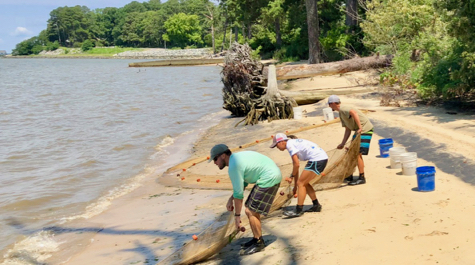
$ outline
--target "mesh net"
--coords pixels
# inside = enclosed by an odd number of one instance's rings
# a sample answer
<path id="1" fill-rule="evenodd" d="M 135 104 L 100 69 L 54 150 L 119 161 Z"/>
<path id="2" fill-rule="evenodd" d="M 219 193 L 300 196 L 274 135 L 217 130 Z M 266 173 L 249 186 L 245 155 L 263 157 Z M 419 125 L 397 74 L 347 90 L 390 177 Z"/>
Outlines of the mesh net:
<path id="1" fill-rule="evenodd" d="M 237 232 L 235 228 L 233 214 L 230 212 L 225 212 L 213 223 L 198 235 L 198 239 L 188 242 L 173 254 L 159 263 L 162 264 L 190 264 L 202 261 L 212 256 L 229 243 L 235 238 L 239 238 L 242 234 Z M 322 173 L 310 181 L 310 183 L 316 191 L 336 188 L 340 187 L 346 177 L 352 174 L 356 165 L 359 152 L 360 140 L 359 134 L 354 140 L 349 143 L 342 149 L 335 149 L 327 152 L 329 160 L 325 169 Z M 293 195 L 292 188 L 293 184 L 289 184 L 287 181 L 283 180 L 276 197 L 271 208 L 270 213 L 274 212 L 290 204 Z M 279 166 L 283 176 L 289 176 L 292 170 L 292 163 Z M 242 226 L 248 226 L 248 222 L 247 218 L 242 218 Z"/>

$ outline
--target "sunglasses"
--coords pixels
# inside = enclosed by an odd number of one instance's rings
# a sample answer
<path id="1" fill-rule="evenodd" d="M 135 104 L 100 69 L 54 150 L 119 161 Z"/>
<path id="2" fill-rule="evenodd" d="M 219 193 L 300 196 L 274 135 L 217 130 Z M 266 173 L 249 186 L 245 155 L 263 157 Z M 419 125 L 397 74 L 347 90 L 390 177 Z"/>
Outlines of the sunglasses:
<path id="1" fill-rule="evenodd" d="M 216 155 L 213 159 L 215 163 L 217 160 L 223 153 L 220 153 L 222 154 Z"/>

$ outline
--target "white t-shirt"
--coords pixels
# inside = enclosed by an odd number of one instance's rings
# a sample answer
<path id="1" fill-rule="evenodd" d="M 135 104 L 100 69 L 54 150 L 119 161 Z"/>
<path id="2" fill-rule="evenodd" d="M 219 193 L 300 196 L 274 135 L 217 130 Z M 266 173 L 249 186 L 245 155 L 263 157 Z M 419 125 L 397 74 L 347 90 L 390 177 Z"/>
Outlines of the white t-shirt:
<path id="1" fill-rule="evenodd" d="M 328 156 L 324 150 L 316 144 L 310 141 L 302 139 L 288 139 L 286 147 L 291 157 L 296 153 L 300 161 L 318 161 L 328 159 Z"/>

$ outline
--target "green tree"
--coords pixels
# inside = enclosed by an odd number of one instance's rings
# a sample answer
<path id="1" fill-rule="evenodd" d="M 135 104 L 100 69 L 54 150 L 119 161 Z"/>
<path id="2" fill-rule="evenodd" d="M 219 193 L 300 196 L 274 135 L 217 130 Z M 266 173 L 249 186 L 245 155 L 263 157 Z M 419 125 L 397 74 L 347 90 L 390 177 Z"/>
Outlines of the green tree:
<path id="1" fill-rule="evenodd" d="M 87 40 L 82 43 L 81 50 L 85 52 L 90 50 L 94 48 L 94 44 L 91 40 Z"/>
<path id="2" fill-rule="evenodd" d="M 167 20 L 164 25 L 166 32 L 163 36 L 164 40 L 168 41 L 182 48 L 188 45 L 198 44 L 199 45 L 203 43 L 201 36 L 201 27 L 199 23 L 198 15 L 188 15 L 183 13 L 179 13 L 174 15 Z"/>
<path id="3" fill-rule="evenodd" d="M 440 61 L 436 68 L 445 73 L 448 80 L 444 86 L 436 83 L 438 92 L 440 90 L 445 97 L 452 97 L 463 98 L 469 95 L 475 96 L 475 37 L 472 30 L 475 26 L 475 14 L 474 1 L 450 0 L 445 1 L 434 1 L 436 9 L 448 26 L 448 34 L 454 38 L 455 40 L 449 50 L 448 55 Z"/>

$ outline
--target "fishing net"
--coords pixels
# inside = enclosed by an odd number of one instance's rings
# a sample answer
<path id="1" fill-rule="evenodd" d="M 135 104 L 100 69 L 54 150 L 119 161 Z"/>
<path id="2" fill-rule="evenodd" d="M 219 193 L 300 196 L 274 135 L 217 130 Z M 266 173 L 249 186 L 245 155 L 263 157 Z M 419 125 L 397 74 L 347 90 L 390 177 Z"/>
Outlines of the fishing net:
<path id="1" fill-rule="evenodd" d="M 219 216 L 217 220 L 202 232 L 198 236 L 197 240 L 193 240 L 187 243 L 173 254 L 158 264 L 190 264 L 205 260 L 215 254 L 234 239 L 240 237 L 242 233 L 238 233 L 235 229 L 233 214 L 229 211 Z M 359 152 L 360 140 L 359 134 L 354 140 L 349 143 L 342 149 L 335 149 L 327 152 L 329 160 L 325 169 L 322 173 L 309 182 L 316 191 L 336 188 L 340 187 L 346 177 L 352 174 L 356 165 Z M 270 213 L 274 212 L 290 204 L 293 193 L 293 183 L 288 183 L 284 178 L 271 208 Z M 283 176 L 289 176 L 292 171 L 292 163 L 280 166 L 281 172 Z M 247 226 L 248 222 L 247 218 L 243 218 L 241 226 Z"/>
<path id="2" fill-rule="evenodd" d="M 240 236 L 241 234 L 236 231 L 232 212 L 225 212 L 217 218 L 217 220 L 210 225 L 193 240 L 186 243 L 176 252 L 159 263 L 160 264 L 175 264 L 179 265 L 192 264 L 207 259 L 215 254 L 235 238 Z"/>

